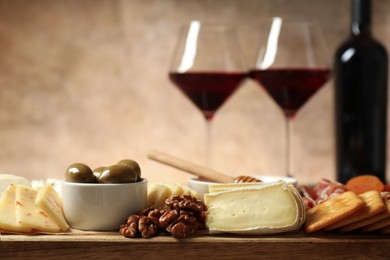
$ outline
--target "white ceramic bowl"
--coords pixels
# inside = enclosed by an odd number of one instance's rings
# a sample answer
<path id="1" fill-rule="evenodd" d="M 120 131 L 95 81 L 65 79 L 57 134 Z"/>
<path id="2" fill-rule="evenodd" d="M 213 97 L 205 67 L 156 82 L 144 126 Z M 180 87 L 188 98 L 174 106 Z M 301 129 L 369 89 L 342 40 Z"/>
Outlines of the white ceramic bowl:
<path id="1" fill-rule="evenodd" d="M 131 183 L 103 184 L 99 183 L 77 183 L 62 181 L 61 184 L 63 208 L 65 217 L 69 225 L 75 229 L 95 231 L 109 231 L 118 230 L 120 225 L 126 222 L 127 217 L 146 207 L 147 199 L 147 179 L 139 182 Z"/>
<path id="2" fill-rule="evenodd" d="M 199 195 L 202 200 L 204 196 L 204 194 L 209 192 L 209 185 L 211 184 L 215 184 L 215 182 L 205 181 L 200 180 L 196 178 L 191 178 L 189 181 L 189 187 L 196 191 Z M 296 179 L 291 177 L 277 176 L 267 176 L 251 175 L 247 175 L 253 177 L 260 180 L 265 183 L 273 182 L 277 181 L 282 180 L 286 182 L 291 183 L 295 185 L 297 184 L 297 180 Z"/>
<path id="3" fill-rule="evenodd" d="M 204 196 L 204 194 L 209 192 L 209 185 L 212 184 L 217 184 L 214 182 L 200 180 L 196 178 L 191 178 L 189 181 L 189 187 L 197 192 L 200 198 L 203 200 Z"/>

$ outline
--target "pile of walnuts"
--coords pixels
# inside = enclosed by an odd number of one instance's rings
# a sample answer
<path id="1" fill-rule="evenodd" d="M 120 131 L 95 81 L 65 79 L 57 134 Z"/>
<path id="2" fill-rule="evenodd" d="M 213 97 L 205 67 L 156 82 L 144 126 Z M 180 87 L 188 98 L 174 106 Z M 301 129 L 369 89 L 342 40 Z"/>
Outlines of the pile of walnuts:
<path id="1" fill-rule="evenodd" d="M 200 229 L 205 229 L 205 220 L 207 211 L 207 207 L 201 200 L 189 195 L 185 195 L 181 196 L 175 195 L 165 201 L 165 208 L 161 209 L 156 209 L 152 207 L 145 209 L 137 215 L 129 216 L 126 223 L 120 226 L 120 230 L 119 231 L 121 235 L 132 238 L 137 237 L 149 238 L 161 234 L 170 234 L 176 238 L 184 238 L 193 235 Z"/>

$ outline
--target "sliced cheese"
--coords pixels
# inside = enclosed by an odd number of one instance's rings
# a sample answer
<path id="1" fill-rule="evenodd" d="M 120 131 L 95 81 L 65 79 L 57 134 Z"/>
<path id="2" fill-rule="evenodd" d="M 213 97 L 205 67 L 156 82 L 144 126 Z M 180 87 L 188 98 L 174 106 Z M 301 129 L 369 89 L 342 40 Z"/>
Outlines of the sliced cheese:
<path id="1" fill-rule="evenodd" d="M 265 183 L 259 182 L 252 182 L 250 183 L 222 183 L 210 184 L 209 187 L 209 192 L 212 193 L 226 191 L 234 189 L 249 187 L 261 187 L 265 185 Z"/>
<path id="2" fill-rule="evenodd" d="M 15 195 L 16 185 L 14 184 L 10 184 L 4 193 L 2 198 L 0 200 L 0 229 L 4 231 L 21 232 L 27 232 L 25 233 L 31 232 L 31 228 L 27 226 L 21 225 L 17 222 L 15 211 Z"/>
<path id="3" fill-rule="evenodd" d="M 305 219 L 305 212 L 301 198 L 294 185 L 281 182 L 276 183 L 269 183 L 266 185 L 260 185 L 251 187 L 237 188 L 221 192 L 205 194 L 205 203 L 208 208 L 208 214 L 206 218 L 206 225 L 211 233 L 225 233 L 248 234 L 254 235 L 257 234 L 269 234 L 296 231 L 300 229 Z"/>
<path id="4" fill-rule="evenodd" d="M 192 189 L 188 186 L 184 184 L 178 183 L 160 183 L 163 185 L 167 187 L 171 190 L 171 194 L 170 196 L 178 195 L 179 196 L 186 195 L 190 195 L 197 198 L 199 197 L 198 193 L 194 190 Z"/>
<path id="5" fill-rule="evenodd" d="M 194 190 L 187 185 L 183 184 L 178 184 L 182 186 L 180 187 L 184 190 L 183 195 L 190 195 L 196 198 L 199 198 L 199 194 Z"/>
<path id="6" fill-rule="evenodd" d="M 40 189 L 36 197 L 35 202 L 44 212 L 46 212 L 49 217 L 54 220 L 56 224 L 60 227 L 61 231 L 65 231 L 69 229 L 69 226 L 65 219 L 63 212 L 62 204 L 61 199 L 59 195 L 51 184 L 47 183 L 44 187 Z"/>
<path id="7" fill-rule="evenodd" d="M 27 186 L 31 186 L 30 181 L 22 177 L 10 174 L 0 174 L 0 198 L 2 194 L 7 188 L 10 184 L 23 185 Z"/>
<path id="8" fill-rule="evenodd" d="M 164 185 L 170 189 L 171 191 L 171 196 L 178 195 L 178 196 L 182 196 L 184 192 L 184 190 L 181 185 L 174 183 L 163 183 L 163 185 Z"/>
<path id="9" fill-rule="evenodd" d="M 21 226 L 25 227 L 29 227 L 33 229 L 45 232 L 60 232 L 60 227 L 56 224 L 54 220 L 49 217 L 47 213 L 38 207 L 35 203 L 35 201 L 38 191 L 30 187 L 22 185 L 17 185 L 15 194 L 16 216 L 17 221 Z"/>
<path id="10" fill-rule="evenodd" d="M 61 180 L 52 178 L 47 178 L 49 179 L 43 179 L 31 180 L 31 186 L 35 189 L 39 190 L 45 186 L 47 184 L 51 184 L 56 192 L 61 196 Z"/>
<path id="11" fill-rule="evenodd" d="M 160 208 L 164 206 L 165 202 L 165 200 L 171 196 L 172 192 L 170 188 L 160 183 L 149 183 L 148 186 L 147 205 L 148 207 L 152 206 L 155 208 Z"/>
<path id="12" fill-rule="evenodd" d="M 183 184 L 175 183 L 163 183 L 158 182 L 154 183 L 148 183 L 148 188 L 147 205 L 148 207 L 152 206 L 156 208 L 160 208 L 165 206 L 165 200 L 175 195 L 181 196 L 185 194 L 187 195 L 187 194 L 197 198 L 199 197 L 198 193 L 189 187 Z"/>

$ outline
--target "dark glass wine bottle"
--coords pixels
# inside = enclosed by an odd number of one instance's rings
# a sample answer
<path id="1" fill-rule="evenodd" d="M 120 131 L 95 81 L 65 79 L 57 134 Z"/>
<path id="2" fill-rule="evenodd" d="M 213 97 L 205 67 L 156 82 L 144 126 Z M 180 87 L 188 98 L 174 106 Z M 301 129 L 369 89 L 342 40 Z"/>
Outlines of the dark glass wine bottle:
<path id="1" fill-rule="evenodd" d="M 349 39 L 340 46 L 335 57 L 335 84 L 336 152 L 336 172 L 338 181 L 345 183 L 351 178 L 355 176 L 369 174 L 375 175 L 385 182 L 386 178 L 386 144 L 387 122 L 387 100 L 388 60 L 386 50 L 381 44 L 372 37 L 370 25 L 371 21 L 371 2 L 367 0 L 352 0 L 352 33 Z"/>

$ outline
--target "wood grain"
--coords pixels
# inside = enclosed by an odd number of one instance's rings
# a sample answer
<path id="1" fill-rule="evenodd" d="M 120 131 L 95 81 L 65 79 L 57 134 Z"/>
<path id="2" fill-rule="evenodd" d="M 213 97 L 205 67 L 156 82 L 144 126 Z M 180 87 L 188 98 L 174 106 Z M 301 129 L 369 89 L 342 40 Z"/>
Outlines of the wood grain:
<path id="1" fill-rule="evenodd" d="M 186 239 L 177 239 L 162 236 L 149 239 L 129 239 L 113 233 L 103 233 L 96 235 L 82 235 L 78 236 L 64 235 L 38 235 L 34 236 L 16 235 L 1 235 L 0 252 L 0 259 L 21 259 L 25 258 L 66 259 L 72 258 L 99 259 L 183 259 L 187 258 L 206 259 L 236 259 L 240 258 L 251 259 L 269 259 L 273 258 L 300 259 L 387 259 L 390 254 L 390 237 L 379 235 L 341 235 L 337 234 L 331 235 L 313 235 L 309 236 L 303 233 L 256 237 L 228 236 L 198 236 Z"/>

